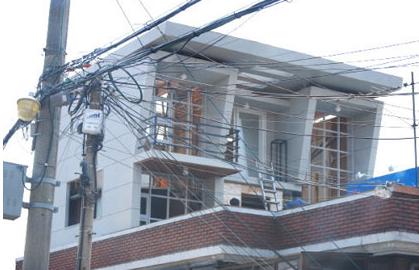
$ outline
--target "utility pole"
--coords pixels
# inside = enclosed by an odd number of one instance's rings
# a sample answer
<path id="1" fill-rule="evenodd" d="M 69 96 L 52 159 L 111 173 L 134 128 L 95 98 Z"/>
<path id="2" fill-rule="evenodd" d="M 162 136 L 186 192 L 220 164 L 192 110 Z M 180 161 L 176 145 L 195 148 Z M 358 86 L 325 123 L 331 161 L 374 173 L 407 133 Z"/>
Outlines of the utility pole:
<path id="1" fill-rule="evenodd" d="M 86 133 L 84 157 L 81 164 L 82 168 L 82 173 L 80 178 L 81 184 L 81 191 L 82 197 L 80 223 L 79 243 L 77 257 L 77 270 L 89 270 L 91 263 L 92 240 L 93 230 L 93 224 L 95 207 L 97 196 L 96 168 L 97 158 L 97 153 L 103 137 L 102 131 L 100 134 L 92 135 L 96 132 L 87 133 L 83 126 L 83 132 Z M 88 121 L 89 118 L 100 119 L 99 123 L 103 121 L 103 107 L 101 93 L 101 83 L 100 79 L 94 79 L 85 91 L 88 93 L 90 114 L 85 114 L 83 125 L 86 125 L 86 116 Z"/>
<path id="2" fill-rule="evenodd" d="M 413 119 L 413 126 L 412 124 L 414 135 L 414 151 L 415 169 L 415 173 L 416 187 L 419 187 L 418 178 L 418 161 L 417 150 L 416 127 L 418 126 L 416 120 L 416 116 L 415 97 L 415 85 L 414 74 L 415 73 L 411 72 L 411 81 L 412 99 Z"/>
<path id="3" fill-rule="evenodd" d="M 35 137 L 35 153 L 32 178 L 31 183 L 32 188 L 29 204 L 23 267 L 24 270 L 47 270 L 49 266 L 49 259 L 52 217 L 54 208 L 53 205 L 55 182 L 57 154 L 59 130 L 60 108 L 51 106 L 49 98 L 47 97 L 42 101 L 41 108 L 37 122 L 37 132 L 39 135 Z M 46 92 L 55 85 L 62 81 L 62 73 L 47 75 L 56 68 L 64 64 L 67 36 L 69 14 L 70 0 L 51 0 L 49 14 L 48 30 L 43 72 L 46 76 L 42 83 L 42 91 Z"/>

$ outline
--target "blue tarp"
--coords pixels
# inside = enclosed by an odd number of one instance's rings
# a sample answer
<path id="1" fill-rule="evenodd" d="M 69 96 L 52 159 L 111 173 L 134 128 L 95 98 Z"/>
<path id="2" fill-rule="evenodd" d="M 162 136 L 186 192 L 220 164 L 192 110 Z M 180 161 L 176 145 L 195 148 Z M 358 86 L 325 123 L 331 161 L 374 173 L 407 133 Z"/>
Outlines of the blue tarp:
<path id="1" fill-rule="evenodd" d="M 304 200 L 299 197 L 298 197 L 294 199 L 293 200 L 286 203 L 284 208 L 286 209 L 290 209 L 298 207 L 304 207 L 302 206 L 308 205 L 308 203 L 304 201 Z"/>
<path id="2" fill-rule="evenodd" d="M 415 168 L 410 169 L 406 170 L 385 175 L 364 180 L 354 181 L 347 185 L 347 189 L 348 195 L 351 194 L 369 191 L 373 190 L 376 186 L 380 185 L 384 185 L 388 182 L 396 183 L 401 185 L 408 186 L 416 186 L 416 179 Z M 416 169 L 419 175 L 419 168 Z"/>

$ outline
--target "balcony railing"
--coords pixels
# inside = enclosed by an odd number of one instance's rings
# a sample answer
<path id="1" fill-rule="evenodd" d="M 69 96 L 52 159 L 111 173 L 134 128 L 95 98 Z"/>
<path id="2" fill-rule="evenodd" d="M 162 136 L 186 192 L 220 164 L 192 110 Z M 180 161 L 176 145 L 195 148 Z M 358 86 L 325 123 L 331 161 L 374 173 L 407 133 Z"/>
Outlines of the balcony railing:
<path id="1" fill-rule="evenodd" d="M 146 130 L 146 135 L 141 138 L 139 149 L 150 147 L 154 149 L 184 154 L 214 158 L 218 158 L 237 163 L 239 155 L 239 130 L 228 126 L 221 126 L 204 123 L 194 123 L 182 121 L 176 121 L 175 119 L 165 116 L 155 115 L 145 120 Z"/>

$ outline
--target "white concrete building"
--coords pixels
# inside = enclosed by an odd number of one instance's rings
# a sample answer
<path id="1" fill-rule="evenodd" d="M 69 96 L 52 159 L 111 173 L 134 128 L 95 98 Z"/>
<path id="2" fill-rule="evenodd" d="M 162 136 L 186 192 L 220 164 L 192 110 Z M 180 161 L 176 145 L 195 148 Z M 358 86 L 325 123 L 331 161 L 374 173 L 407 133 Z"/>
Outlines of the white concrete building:
<path id="1" fill-rule="evenodd" d="M 192 40 L 184 47 L 180 46 L 170 51 L 158 51 L 141 64 L 127 69 L 141 86 L 144 97 L 141 105 L 133 107 L 143 119 L 137 130 L 131 130 L 115 113 L 111 113 L 106 120 L 104 147 L 98 157 L 98 184 L 100 195 L 97 204 L 94 228 L 97 237 L 199 210 L 222 205 L 239 205 L 243 207 L 264 208 L 269 204 L 271 210 L 281 210 L 287 201 L 300 197 L 309 202 L 317 202 L 344 195 L 344 185 L 359 172 L 371 176 L 374 168 L 378 137 L 383 105 L 380 101 L 359 97 L 390 92 L 401 86 L 401 78 L 359 68 L 251 41 L 210 32 Z M 59 145 L 59 163 L 57 179 L 63 183 L 56 190 L 54 203 L 60 209 L 53 217 L 52 249 L 77 242 L 80 199 L 77 175 L 81 158 L 81 134 L 64 134 Z M 151 47 L 189 32 L 193 28 L 173 23 L 167 23 L 140 38 L 145 47 Z M 139 49 L 138 41 L 134 41 L 106 59 L 111 61 Z M 119 87 L 133 96 L 139 93 L 128 78 L 126 85 Z M 68 126 L 69 119 L 65 109 L 62 114 L 62 131 Z M 113 77 L 127 77 L 123 71 L 115 71 Z M 275 187 L 267 187 L 268 180 L 275 180 Z"/>

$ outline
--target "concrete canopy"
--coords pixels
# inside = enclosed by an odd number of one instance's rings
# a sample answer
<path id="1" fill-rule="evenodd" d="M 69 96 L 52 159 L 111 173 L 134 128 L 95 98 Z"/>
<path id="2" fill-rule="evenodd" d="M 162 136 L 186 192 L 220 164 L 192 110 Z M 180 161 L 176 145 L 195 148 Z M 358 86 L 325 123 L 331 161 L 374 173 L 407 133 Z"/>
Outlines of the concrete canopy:
<path id="1" fill-rule="evenodd" d="M 214 64 L 230 66 L 240 69 L 238 87 L 251 89 L 256 92 L 289 93 L 296 91 L 311 85 L 318 85 L 345 93 L 359 94 L 388 93 L 396 90 L 402 86 L 402 78 L 371 70 L 357 67 L 306 54 L 272 46 L 249 40 L 228 36 L 215 32 L 209 32 L 191 40 L 184 48 L 181 43 L 178 48 L 172 50 L 180 49 L 177 53 L 213 61 Z M 160 30 L 154 29 L 140 37 L 145 47 L 151 47 L 177 38 L 194 30 L 195 28 L 177 23 L 167 22 L 159 26 Z M 138 50 L 138 42 L 135 41 L 126 46 L 123 50 L 132 51 Z"/>

